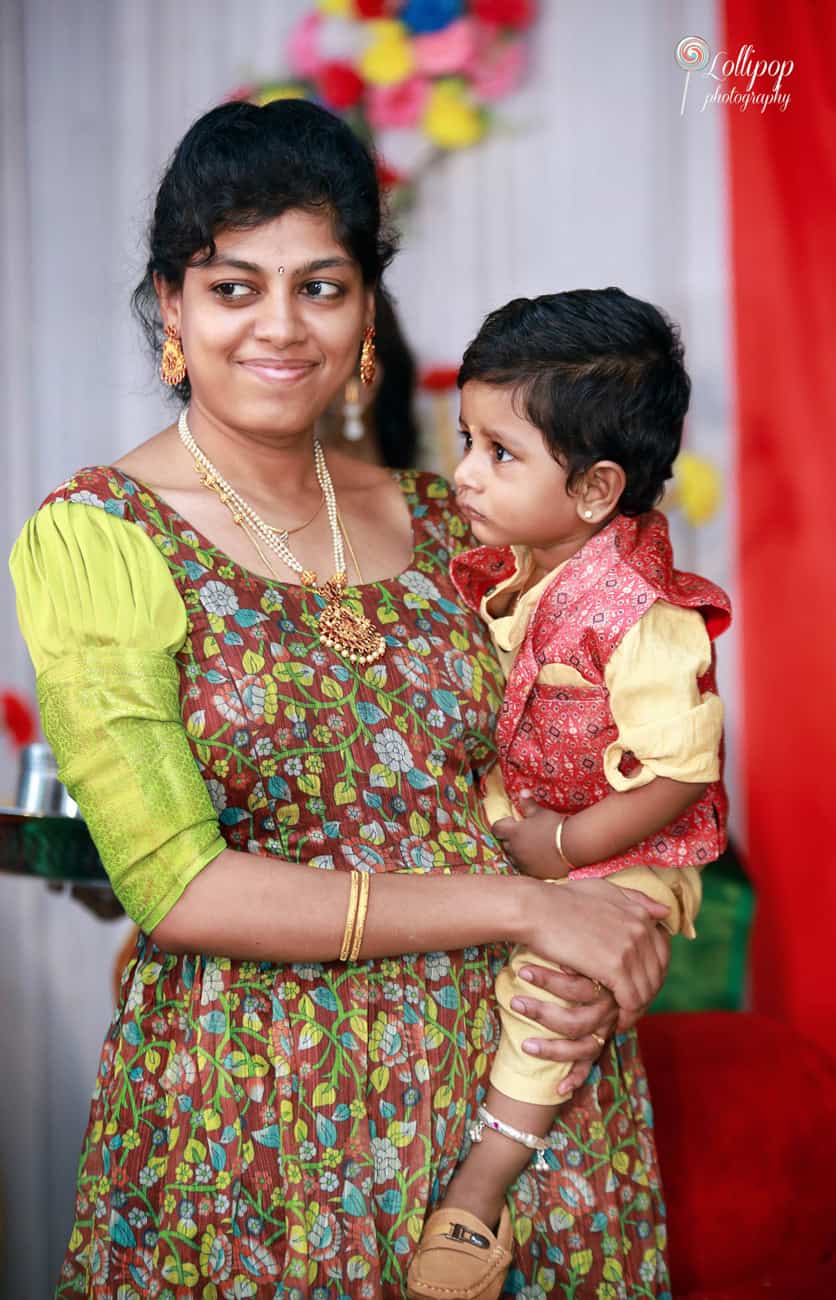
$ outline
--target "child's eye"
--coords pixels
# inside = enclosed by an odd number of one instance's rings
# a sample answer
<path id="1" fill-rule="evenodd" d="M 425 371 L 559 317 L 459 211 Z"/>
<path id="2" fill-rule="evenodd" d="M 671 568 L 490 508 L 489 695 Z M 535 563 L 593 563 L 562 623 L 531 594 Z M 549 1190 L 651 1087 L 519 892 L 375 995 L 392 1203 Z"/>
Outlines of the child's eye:
<path id="1" fill-rule="evenodd" d="M 248 285 L 238 282 L 222 282 L 212 286 L 212 292 L 222 300 L 229 301 L 242 298 L 254 292 Z"/>
<path id="2" fill-rule="evenodd" d="M 514 460 L 514 458 L 511 454 L 502 444 L 494 443 L 493 447 L 497 463 L 508 463 Z"/>
<path id="3" fill-rule="evenodd" d="M 460 428 L 459 433 L 463 441 L 464 451 L 467 452 L 472 449 L 472 438 L 470 433 L 466 430 Z"/>
<path id="4" fill-rule="evenodd" d="M 305 283 L 304 288 L 307 296 L 317 299 L 334 299 L 344 296 L 345 291 L 342 285 L 321 280 L 315 280 Z"/>

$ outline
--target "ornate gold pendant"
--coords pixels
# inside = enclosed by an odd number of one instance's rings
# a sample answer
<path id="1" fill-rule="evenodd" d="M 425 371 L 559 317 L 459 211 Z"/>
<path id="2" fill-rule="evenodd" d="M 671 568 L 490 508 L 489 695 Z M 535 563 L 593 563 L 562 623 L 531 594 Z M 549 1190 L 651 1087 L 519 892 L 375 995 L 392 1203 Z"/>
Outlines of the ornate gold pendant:
<path id="1" fill-rule="evenodd" d="M 365 615 L 356 613 L 340 601 L 345 585 L 344 578 L 341 584 L 338 579 L 327 582 L 321 590 L 328 601 L 319 618 L 320 640 L 337 653 L 360 665 L 369 664 L 381 658 L 387 649 L 385 639 Z"/>

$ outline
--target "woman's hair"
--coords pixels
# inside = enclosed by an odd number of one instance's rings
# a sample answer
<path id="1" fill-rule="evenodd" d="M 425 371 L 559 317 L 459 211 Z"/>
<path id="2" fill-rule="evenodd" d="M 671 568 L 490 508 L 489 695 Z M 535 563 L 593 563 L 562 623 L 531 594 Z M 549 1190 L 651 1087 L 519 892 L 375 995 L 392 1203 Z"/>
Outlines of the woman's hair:
<path id="1" fill-rule="evenodd" d="M 291 210 L 327 213 L 332 219 L 336 238 L 359 264 L 365 285 L 376 284 L 395 252 L 395 241 L 384 225 L 374 161 L 365 146 L 345 123 L 327 111 L 304 100 L 278 100 L 261 107 L 245 102 L 228 103 L 211 110 L 194 123 L 178 146 L 160 183 L 148 238 L 149 254 L 145 275 L 133 294 L 133 306 L 156 354 L 162 350 L 162 330 L 153 280 L 155 272 L 175 287 L 181 285 L 187 267 L 214 256 L 216 235 L 222 230 L 253 227 Z M 189 400 L 188 378 L 176 388 L 183 400 Z"/>
<path id="2" fill-rule="evenodd" d="M 458 376 L 459 388 L 471 379 L 514 388 L 521 414 L 541 431 L 551 455 L 567 470 L 569 488 L 598 460 L 612 460 L 625 471 L 626 485 L 618 506 L 624 515 L 637 515 L 651 508 L 660 497 L 678 453 L 690 395 L 690 381 L 684 365 L 684 350 L 676 327 L 660 310 L 613 287 L 599 290 L 576 290 L 529 299 L 519 298 L 488 315 L 475 339 L 468 345 Z"/>
<path id="3" fill-rule="evenodd" d="M 373 421 L 384 465 L 394 468 L 408 468 L 413 466 L 417 455 L 419 439 L 413 404 L 417 378 L 415 360 L 403 334 L 391 300 L 385 289 L 381 285 L 376 293 L 375 314 L 375 340 L 377 356 L 381 365 L 381 381 L 372 403 Z"/>

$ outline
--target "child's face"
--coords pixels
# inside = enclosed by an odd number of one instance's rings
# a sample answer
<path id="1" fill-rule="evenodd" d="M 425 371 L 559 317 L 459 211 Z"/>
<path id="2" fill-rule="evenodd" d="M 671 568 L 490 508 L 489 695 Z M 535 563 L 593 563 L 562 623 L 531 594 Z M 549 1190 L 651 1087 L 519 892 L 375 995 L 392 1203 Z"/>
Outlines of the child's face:
<path id="1" fill-rule="evenodd" d="M 464 453 L 454 475 L 460 510 L 480 542 L 490 545 L 525 545 L 535 550 L 585 539 L 586 531 L 579 516 L 578 499 L 567 491 L 565 470 L 553 459 L 538 428 L 514 410 L 514 388 L 472 380 L 465 383 L 461 393 L 460 421 L 464 439 Z"/>

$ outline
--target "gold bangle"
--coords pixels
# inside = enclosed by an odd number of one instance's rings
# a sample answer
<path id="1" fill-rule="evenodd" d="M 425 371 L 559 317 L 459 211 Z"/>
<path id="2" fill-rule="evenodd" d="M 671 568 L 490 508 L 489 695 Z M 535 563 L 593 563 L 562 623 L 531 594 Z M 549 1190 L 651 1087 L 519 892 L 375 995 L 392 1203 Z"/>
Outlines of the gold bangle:
<path id="1" fill-rule="evenodd" d="M 555 847 L 559 856 L 565 865 L 570 871 L 575 870 L 574 866 L 568 859 L 563 849 L 562 844 L 563 831 L 566 823 L 569 819 L 568 815 L 563 815 L 556 829 L 555 836 Z"/>
<path id="2" fill-rule="evenodd" d="M 350 873 L 350 892 L 342 943 L 339 954 L 339 960 L 344 962 L 348 960 L 357 911 L 359 880 L 360 872 L 353 870 Z"/>
<path id="3" fill-rule="evenodd" d="M 369 899 L 370 883 L 371 877 L 369 873 L 357 873 L 360 877 L 360 891 L 355 933 L 351 949 L 349 960 L 353 962 L 358 960 L 364 936 Z"/>

